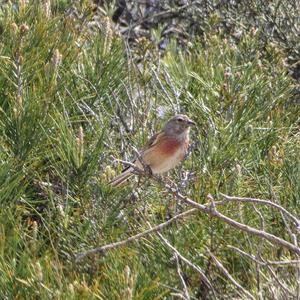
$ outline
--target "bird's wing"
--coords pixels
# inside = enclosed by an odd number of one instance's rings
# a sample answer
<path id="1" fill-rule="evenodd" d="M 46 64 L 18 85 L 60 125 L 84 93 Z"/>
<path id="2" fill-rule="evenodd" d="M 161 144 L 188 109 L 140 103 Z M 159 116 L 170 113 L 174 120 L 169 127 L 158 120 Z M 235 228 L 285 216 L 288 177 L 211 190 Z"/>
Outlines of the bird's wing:
<path id="1" fill-rule="evenodd" d="M 152 136 L 147 142 L 143 148 L 141 152 L 142 153 L 147 150 L 151 148 L 156 145 L 159 140 L 160 140 L 163 135 L 163 131 L 161 131 L 157 133 Z"/>
<path id="2" fill-rule="evenodd" d="M 163 131 L 160 131 L 152 136 L 146 143 L 140 152 L 140 156 L 141 155 L 146 151 L 147 151 L 157 144 L 157 143 L 163 136 Z M 136 159 L 132 161 L 133 164 L 137 164 L 137 167 L 141 168 L 143 167 L 141 163 L 138 159 Z M 129 165 L 122 170 L 121 174 L 124 174 L 125 172 L 132 171 L 132 169 Z"/>

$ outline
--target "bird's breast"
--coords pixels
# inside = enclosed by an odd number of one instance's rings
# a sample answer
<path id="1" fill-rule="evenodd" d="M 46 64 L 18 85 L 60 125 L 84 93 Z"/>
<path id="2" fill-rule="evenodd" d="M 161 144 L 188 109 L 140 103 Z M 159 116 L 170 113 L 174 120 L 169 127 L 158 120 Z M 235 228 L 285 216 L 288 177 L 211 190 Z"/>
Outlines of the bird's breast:
<path id="1" fill-rule="evenodd" d="M 186 141 L 182 142 L 183 141 L 173 140 L 165 141 L 160 145 L 159 150 L 155 158 L 155 163 L 152 164 L 152 169 L 154 173 L 163 173 L 168 171 L 173 168 L 177 165 L 183 160 L 187 150 L 188 144 L 188 138 Z"/>
<path id="2" fill-rule="evenodd" d="M 161 145 L 161 147 L 159 147 L 159 150 L 162 155 L 173 155 L 178 151 L 181 146 L 182 143 L 176 140 L 171 140 L 167 141 L 163 141 Z"/>

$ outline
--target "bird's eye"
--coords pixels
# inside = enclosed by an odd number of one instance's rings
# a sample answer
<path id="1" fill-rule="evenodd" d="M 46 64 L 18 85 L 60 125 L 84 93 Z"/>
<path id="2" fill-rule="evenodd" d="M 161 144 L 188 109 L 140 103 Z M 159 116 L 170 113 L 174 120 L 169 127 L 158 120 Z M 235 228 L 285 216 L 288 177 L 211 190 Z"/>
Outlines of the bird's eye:
<path id="1" fill-rule="evenodd" d="M 177 120 L 178 122 L 182 122 L 185 121 L 181 118 L 178 118 Z"/>

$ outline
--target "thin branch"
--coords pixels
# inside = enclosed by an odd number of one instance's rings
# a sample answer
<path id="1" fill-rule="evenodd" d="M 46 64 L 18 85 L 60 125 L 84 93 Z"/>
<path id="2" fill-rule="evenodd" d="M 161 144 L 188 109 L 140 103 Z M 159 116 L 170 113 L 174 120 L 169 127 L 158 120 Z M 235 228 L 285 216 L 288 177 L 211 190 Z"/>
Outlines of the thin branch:
<path id="1" fill-rule="evenodd" d="M 274 278 L 277 283 L 278 283 L 282 290 L 284 290 L 284 291 L 292 296 L 295 296 L 292 291 L 287 288 L 282 281 L 283 280 L 279 280 L 277 276 L 271 267 L 271 265 L 279 266 L 286 265 L 299 264 L 299 261 L 292 260 L 290 261 L 270 261 L 258 260 L 254 255 L 247 253 L 240 249 L 236 247 L 229 245 L 227 247 L 232 249 L 241 254 L 247 257 L 253 261 L 261 266 L 266 267 L 271 274 L 272 278 Z"/>
<path id="2" fill-rule="evenodd" d="M 256 203 L 261 204 L 265 204 L 275 208 L 279 210 L 283 213 L 293 221 L 297 227 L 297 229 L 300 229 L 300 220 L 298 219 L 292 214 L 283 207 L 278 204 L 271 201 L 262 199 L 254 198 L 239 197 L 226 195 L 227 194 L 220 193 L 220 195 L 224 198 L 229 201 L 248 202 Z"/>
<path id="3" fill-rule="evenodd" d="M 297 285 L 296 287 L 297 299 L 300 299 L 300 264 L 297 264 L 297 272 L 296 279 Z M 297 238 L 296 234 L 293 234 L 293 242 L 296 247 L 298 245 Z M 299 261 L 299 256 L 300 255 L 296 254 L 296 257 Z"/>
<path id="4" fill-rule="evenodd" d="M 174 297 L 176 297 L 180 299 L 186 300 L 186 298 L 184 297 L 185 296 L 180 293 L 171 293 L 170 295 Z"/>
<path id="5" fill-rule="evenodd" d="M 130 237 L 127 239 L 109 244 L 89 250 L 79 253 L 76 256 L 76 260 L 78 261 L 87 256 L 93 255 L 99 253 L 99 254 L 103 254 L 112 249 L 118 248 L 122 246 L 124 246 L 132 242 L 137 241 L 146 236 L 155 232 L 158 232 L 172 223 L 177 220 L 185 217 L 197 212 L 197 209 L 191 209 L 189 210 L 184 212 L 173 217 L 167 221 L 156 226 L 152 228 L 135 235 Z"/>
<path id="6" fill-rule="evenodd" d="M 272 278 L 274 278 L 277 283 L 281 288 L 283 290 L 287 293 L 294 298 L 295 298 L 295 294 L 286 286 L 282 280 L 280 280 L 271 267 L 271 266 L 268 265 L 267 267 L 268 269 L 271 274 Z"/>
<path id="7" fill-rule="evenodd" d="M 260 268 L 261 267 L 259 263 L 255 263 L 256 273 L 257 291 L 257 295 L 260 300 L 262 300 L 264 299 L 262 291 L 261 277 L 261 273 Z M 259 216 L 260 220 L 260 229 L 263 231 L 265 231 L 265 222 L 264 217 L 263 215 L 255 205 L 256 204 L 252 204 L 253 208 Z M 258 244 L 256 257 L 259 259 L 261 258 L 261 254 L 264 244 L 264 239 L 260 239 L 259 243 Z"/>
<path id="8" fill-rule="evenodd" d="M 207 287 L 211 289 L 214 294 L 215 294 L 214 288 L 213 287 L 209 280 L 199 266 L 198 266 L 194 264 L 185 257 L 173 246 L 170 243 L 167 239 L 163 237 L 163 235 L 158 232 L 157 234 L 167 247 L 168 247 L 185 263 L 200 275 L 201 279 L 207 286 Z"/>
<path id="9" fill-rule="evenodd" d="M 180 266 L 179 259 L 177 253 L 175 253 L 176 265 L 177 273 L 179 277 L 183 287 L 184 293 L 184 299 L 189 300 L 190 300 L 190 297 L 186 283 L 183 277 L 182 272 Z"/>
<path id="10" fill-rule="evenodd" d="M 174 291 L 169 294 L 175 297 L 180 297 L 178 298 L 183 299 L 183 297 L 180 290 L 171 286 L 168 285 L 160 282 L 159 284 L 158 282 L 159 286 L 166 288 L 171 291 Z M 191 299 L 195 300 L 199 300 L 198 298 L 194 297 L 191 295 Z"/>
<path id="11" fill-rule="evenodd" d="M 264 265 L 266 264 L 260 260 L 259 260 L 252 254 L 246 252 L 236 247 L 231 245 L 227 245 L 227 247 L 237 252 L 242 255 L 247 257 L 254 262 L 263 266 Z"/>
<path id="12" fill-rule="evenodd" d="M 290 267 L 292 265 L 296 265 L 300 264 L 300 260 L 293 260 L 275 261 L 263 260 L 259 260 L 252 254 L 246 252 L 236 247 L 231 245 L 227 245 L 227 247 L 237 252 L 242 255 L 247 257 L 254 262 L 259 264 L 262 266 L 280 266 L 278 267 L 285 266 L 285 265 Z"/>
<path id="13" fill-rule="evenodd" d="M 288 249 L 300 255 L 300 248 L 287 241 L 267 232 L 260 230 L 238 222 L 224 215 L 215 209 L 216 208 L 212 209 L 206 206 L 196 202 L 187 197 L 184 196 L 177 191 L 175 193 L 174 192 L 174 188 L 166 185 L 165 186 L 171 193 L 172 191 L 176 198 L 181 200 L 192 207 L 197 208 L 201 211 L 208 214 L 213 217 L 215 217 L 223 221 L 231 226 L 240 230 L 248 233 L 252 235 L 258 236 L 267 240 L 273 244 L 276 244 L 283 247 Z"/>
<path id="14" fill-rule="evenodd" d="M 274 261 L 264 260 L 264 265 L 281 266 L 279 267 L 286 265 L 290 266 L 292 265 L 296 265 L 300 264 L 300 260 L 290 260 L 278 261 Z"/>
<path id="15" fill-rule="evenodd" d="M 23 94 L 23 86 L 22 75 L 21 58 L 20 50 L 18 49 L 16 52 L 16 57 L 15 61 L 17 81 L 17 96 L 21 98 L 22 98 Z"/>
<path id="16" fill-rule="evenodd" d="M 255 300 L 255 298 L 250 292 L 245 289 L 232 277 L 228 271 L 218 259 L 208 250 L 210 257 L 211 257 L 215 264 L 224 274 L 240 291 L 250 299 Z"/>

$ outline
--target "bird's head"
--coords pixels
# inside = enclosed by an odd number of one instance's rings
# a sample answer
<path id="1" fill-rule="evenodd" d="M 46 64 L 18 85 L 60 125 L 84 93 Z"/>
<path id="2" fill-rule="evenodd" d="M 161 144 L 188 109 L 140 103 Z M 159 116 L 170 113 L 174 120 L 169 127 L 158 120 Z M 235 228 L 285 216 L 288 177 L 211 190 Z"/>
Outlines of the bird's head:
<path id="1" fill-rule="evenodd" d="M 176 136 L 179 135 L 179 136 L 189 130 L 190 126 L 196 125 L 197 124 L 188 117 L 187 116 L 182 114 L 178 114 L 171 118 L 166 124 L 164 128 L 164 132 L 167 134 Z"/>

